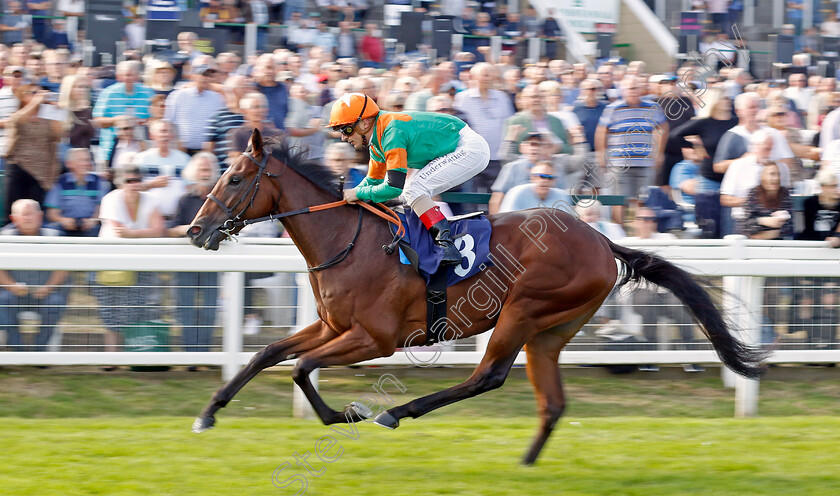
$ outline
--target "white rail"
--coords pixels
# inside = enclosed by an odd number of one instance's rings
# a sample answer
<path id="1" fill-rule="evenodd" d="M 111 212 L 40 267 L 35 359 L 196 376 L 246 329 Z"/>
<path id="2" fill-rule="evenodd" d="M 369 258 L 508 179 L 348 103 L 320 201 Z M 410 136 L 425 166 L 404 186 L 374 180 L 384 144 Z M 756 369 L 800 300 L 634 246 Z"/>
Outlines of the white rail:
<path id="1" fill-rule="evenodd" d="M 143 240 L 106 240 L 70 238 L 2 237 L 0 241 L 0 269 L 93 271 L 98 270 L 126 270 L 172 272 L 224 272 L 223 283 L 227 295 L 241 295 L 243 272 L 305 272 L 305 263 L 295 246 L 288 240 L 244 238 L 238 243 L 225 243 L 218 252 L 206 252 L 192 247 L 184 240 L 163 239 Z M 723 277 L 724 286 L 745 302 L 752 302 L 748 310 L 737 316 L 750 341 L 757 343 L 760 330 L 759 318 L 763 277 L 771 276 L 840 277 L 840 253 L 817 242 L 787 242 L 753 241 L 734 237 L 724 240 L 637 241 L 626 245 L 653 251 L 691 272 Z M 225 297 L 224 306 L 225 319 L 221 352 L 0 352 L 0 365 L 222 365 L 224 379 L 229 378 L 254 355 L 243 351 L 241 331 L 242 305 L 241 296 Z M 707 350 L 667 350 L 629 351 L 565 351 L 561 356 L 561 364 L 718 363 L 715 353 Z M 374 365 L 411 365 L 432 360 L 441 365 L 475 365 L 484 353 L 479 349 L 474 351 L 413 352 L 411 356 L 404 352 L 363 363 Z M 799 363 L 840 362 L 840 350 L 777 350 L 769 360 L 773 363 Z M 310 289 L 303 287 L 299 292 L 298 326 L 306 325 L 317 319 Z M 739 413 L 746 415 L 755 413 L 755 396 L 741 394 L 745 388 L 757 390 L 757 382 L 739 383 Z M 524 364 L 524 353 L 515 362 Z M 307 278 L 298 278 L 301 284 Z"/>

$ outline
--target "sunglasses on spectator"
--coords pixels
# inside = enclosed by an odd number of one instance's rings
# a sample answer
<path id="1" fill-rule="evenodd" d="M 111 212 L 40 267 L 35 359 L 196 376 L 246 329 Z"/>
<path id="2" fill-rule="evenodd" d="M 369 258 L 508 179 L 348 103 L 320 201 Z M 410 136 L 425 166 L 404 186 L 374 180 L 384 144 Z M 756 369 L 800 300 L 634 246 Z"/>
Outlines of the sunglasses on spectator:
<path id="1" fill-rule="evenodd" d="M 533 173 L 532 172 L 531 177 L 536 177 L 542 179 L 554 179 L 557 177 L 556 176 L 552 174 L 537 173 Z"/>
<path id="2" fill-rule="evenodd" d="M 120 126 L 116 128 L 121 131 L 125 130 L 129 130 L 133 128 L 129 126 Z"/>
<path id="3" fill-rule="evenodd" d="M 774 112 L 770 115 L 775 116 L 782 116 L 786 115 L 786 112 L 782 111 L 778 111 L 780 112 Z"/>
<path id="4" fill-rule="evenodd" d="M 647 221 L 655 221 L 657 220 L 655 216 L 638 216 L 637 215 L 636 220 Z"/>
<path id="5" fill-rule="evenodd" d="M 139 183 L 143 180 L 139 177 L 131 177 L 126 179 L 125 178 L 124 183 L 128 184 Z"/>

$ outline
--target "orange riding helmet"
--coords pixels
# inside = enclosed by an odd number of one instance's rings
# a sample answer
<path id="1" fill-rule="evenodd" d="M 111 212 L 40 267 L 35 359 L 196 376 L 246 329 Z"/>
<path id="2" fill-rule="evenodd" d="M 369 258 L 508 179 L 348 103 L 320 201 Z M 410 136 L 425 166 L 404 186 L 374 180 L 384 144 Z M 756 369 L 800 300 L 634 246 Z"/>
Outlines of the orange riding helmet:
<path id="1" fill-rule="evenodd" d="M 329 123 L 327 127 L 333 127 L 345 125 L 354 125 L 365 118 L 376 116 L 380 111 L 378 106 L 369 96 L 359 93 L 346 93 L 334 103 L 331 111 Z"/>

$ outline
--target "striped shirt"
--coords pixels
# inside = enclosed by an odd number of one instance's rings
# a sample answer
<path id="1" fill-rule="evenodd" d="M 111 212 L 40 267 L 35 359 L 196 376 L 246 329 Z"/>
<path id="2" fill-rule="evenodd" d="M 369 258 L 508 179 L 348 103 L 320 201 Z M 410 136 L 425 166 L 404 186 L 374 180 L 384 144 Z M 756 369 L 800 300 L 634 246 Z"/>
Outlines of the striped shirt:
<path id="1" fill-rule="evenodd" d="M 599 126 L 605 126 L 608 132 L 607 141 L 608 154 L 611 158 L 609 166 L 619 168 L 628 167 L 648 167 L 655 166 L 656 158 L 658 153 L 657 146 L 658 133 L 665 132 L 661 127 L 667 120 L 661 108 L 654 102 L 641 99 L 637 106 L 630 107 L 624 100 L 619 100 L 606 107 L 599 121 Z"/>
<path id="2" fill-rule="evenodd" d="M 215 91 L 207 90 L 200 92 L 194 86 L 173 91 L 166 99 L 165 117 L 176 125 L 181 143 L 188 149 L 200 149 L 205 135 L 205 128 L 206 124 L 216 112 L 225 107 L 225 101 L 223 96 Z"/>
<path id="3" fill-rule="evenodd" d="M 214 114 L 207 123 L 204 132 L 204 143 L 214 143 L 214 152 L 219 162 L 220 172 L 224 172 L 228 165 L 228 154 L 231 149 L 231 143 L 228 137 L 228 132 L 244 124 L 244 117 L 240 114 L 234 113 L 225 107 Z"/>
<path id="4" fill-rule="evenodd" d="M 133 93 L 130 94 L 126 92 L 124 83 L 115 83 L 102 90 L 99 95 L 93 110 L 93 117 L 115 117 L 123 115 L 129 115 L 141 119 L 149 118 L 149 110 L 150 100 L 154 95 L 154 91 L 145 86 L 135 83 Z M 107 163 L 113 148 L 116 136 L 115 127 L 101 129 L 100 136 L 99 159 Z"/>

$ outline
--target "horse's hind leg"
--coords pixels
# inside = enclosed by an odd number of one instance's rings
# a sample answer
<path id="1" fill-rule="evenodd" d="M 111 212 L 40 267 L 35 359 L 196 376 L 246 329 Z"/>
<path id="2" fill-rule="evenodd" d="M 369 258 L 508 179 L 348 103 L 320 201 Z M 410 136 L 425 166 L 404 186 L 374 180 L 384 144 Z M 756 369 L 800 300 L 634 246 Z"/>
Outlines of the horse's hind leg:
<path id="1" fill-rule="evenodd" d="M 262 370 L 275 365 L 280 362 L 315 348 L 329 341 L 335 337 L 336 333 L 323 322 L 319 320 L 291 336 L 267 346 L 252 357 L 248 364 L 239 371 L 236 375 L 214 394 L 210 402 L 203 410 L 192 426 L 193 432 L 199 433 L 211 428 L 215 423 L 215 413 L 232 399 L 238 391 Z"/>
<path id="2" fill-rule="evenodd" d="M 535 462 L 549 437 L 558 419 L 562 416 L 566 404 L 558 362 L 559 353 L 569 339 L 565 336 L 547 331 L 537 335 L 525 345 L 527 357 L 526 369 L 528 377 L 534 388 L 537 401 L 540 424 L 537 434 L 523 459 L 523 464 L 530 465 Z"/>
<path id="3" fill-rule="evenodd" d="M 504 310 L 491 338 L 484 356 L 470 377 L 462 383 L 439 392 L 419 398 L 381 413 L 376 417 L 375 422 L 379 425 L 393 429 L 399 426 L 399 419 L 407 417 L 417 418 L 431 411 L 461 400 L 466 399 L 502 386 L 516 357 L 524 344 L 536 330 L 532 328 L 533 332 L 529 332 L 529 323 L 513 320 L 517 317 L 506 317 L 506 315 L 516 315 L 511 312 L 505 314 Z"/>

